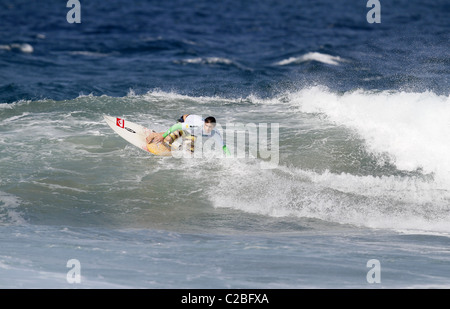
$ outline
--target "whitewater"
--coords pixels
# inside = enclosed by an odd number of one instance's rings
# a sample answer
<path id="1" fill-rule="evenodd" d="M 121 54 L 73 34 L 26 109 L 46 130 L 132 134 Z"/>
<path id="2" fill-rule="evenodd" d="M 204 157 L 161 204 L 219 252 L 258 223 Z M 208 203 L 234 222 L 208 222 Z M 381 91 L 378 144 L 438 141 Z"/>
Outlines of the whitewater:
<path id="1" fill-rule="evenodd" d="M 432 241 L 448 242 L 449 202 L 450 197 L 446 138 L 449 120 L 449 98 L 429 92 L 423 93 L 355 91 L 338 94 L 322 86 L 313 86 L 269 98 L 259 98 L 253 94 L 242 98 L 198 97 L 158 90 L 139 95 L 130 90 L 125 97 L 83 95 L 71 100 L 20 101 L 10 104 L 0 104 L 1 122 L 2 176 L 0 184 L 0 216 L 2 233 L 17 242 L 32 241 L 33 246 L 40 246 L 36 235 L 47 235 L 50 246 L 60 260 L 67 255 L 66 247 L 71 248 L 69 256 L 83 260 L 94 254 L 99 260 L 107 252 L 117 255 L 138 254 L 143 260 L 152 259 L 168 250 L 174 263 L 187 263 L 195 268 L 198 253 L 176 252 L 193 242 L 205 250 L 220 251 L 205 258 L 214 259 L 233 243 L 236 251 L 214 271 L 207 267 L 198 280 L 180 275 L 181 269 L 172 272 L 172 276 L 186 278 L 175 283 L 175 278 L 157 273 L 154 284 L 135 274 L 132 283 L 114 276 L 108 271 L 106 275 L 94 271 L 84 277 L 85 287 L 204 287 L 205 280 L 215 287 L 259 287 L 254 281 L 234 283 L 227 281 L 234 254 L 284 254 L 285 241 L 306 241 L 292 239 L 293 235 L 306 235 L 315 251 L 337 252 L 333 259 L 343 259 L 338 250 L 368 250 L 367 239 L 360 242 L 353 240 L 367 237 L 398 238 L 406 235 L 442 237 Z M 259 158 L 248 155 L 244 158 L 219 159 L 157 158 L 125 142 L 103 122 L 104 111 L 162 130 L 176 120 L 178 108 L 167 115 L 167 106 L 177 106 L 189 112 L 202 109 L 217 115 L 226 135 L 226 123 L 280 123 L 279 165 L 274 168 L 261 170 Z M 11 281 L 20 282 L 23 276 L 31 277 L 29 284 L 15 286 L 40 287 L 44 276 L 47 287 L 66 286 L 64 264 L 58 270 L 41 265 L 45 260 L 22 257 L 18 268 L 14 256 L 2 253 L 2 272 Z M 281 270 L 283 284 L 265 284 L 269 288 L 302 287 L 300 278 L 309 277 L 314 286 L 324 286 L 321 278 L 301 271 L 294 277 Z M 304 262 L 305 244 L 299 242 L 297 249 L 290 249 L 286 266 Z M 317 245 L 331 237 L 348 249 L 337 249 L 334 245 Z M 139 275 L 139 262 L 127 262 L 123 265 Z M 351 280 L 348 287 L 357 286 L 366 279 L 363 275 Z M 150 246 L 148 253 L 139 252 L 136 246 Z M 103 268 L 105 261 L 97 260 L 93 269 Z M 270 278 L 279 276 L 280 272 L 265 271 Z M 116 268 L 124 261 L 118 257 L 111 267 Z M 250 239 L 240 240 L 241 233 L 251 234 Z M 389 286 L 412 286 L 401 281 Z M 232 153 L 236 153 L 238 145 L 229 144 Z M 364 261 L 359 261 L 361 273 L 365 271 Z M 35 267 L 47 269 L 49 274 L 37 271 Z M 409 251 L 409 244 L 396 239 Z M 163 239 L 154 242 L 154 232 Z M 419 286 L 422 279 L 411 275 Z M 19 232 L 21 225 L 30 232 Z M 240 270 L 249 275 L 255 270 Z M 357 263 L 351 257 L 346 263 Z M 346 274 L 345 265 L 339 276 Z M 332 280 L 325 286 L 335 286 Z M 267 260 L 266 267 L 275 261 Z M 154 106 L 150 113 L 146 107 Z M 384 256 L 386 252 L 372 255 Z"/>
<path id="2" fill-rule="evenodd" d="M 2 179 L 2 186 L 14 182 L 14 174 L 19 175 L 19 180 L 54 195 L 60 192 L 76 194 L 71 199 L 82 201 L 79 196 L 95 194 L 88 185 L 82 183 L 83 174 L 79 172 L 86 163 L 86 158 L 91 158 L 92 166 L 110 156 L 116 166 L 123 166 L 122 159 L 150 161 L 153 168 L 146 167 L 129 180 L 139 187 L 142 179 L 170 166 L 175 169 L 184 165 L 185 174 L 203 181 L 197 169 L 211 169 L 216 185 L 210 190 L 195 188 L 206 193 L 212 207 L 233 209 L 276 217 L 292 216 L 314 218 L 340 224 L 353 224 L 364 227 L 448 233 L 449 177 L 448 145 L 445 140 L 449 132 L 449 97 L 431 93 L 381 92 L 377 93 L 359 90 L 338 94 L 322 86 L 315 86 L 263 100 L 253 95 L 242 98 L 198 97 L 155 91 L 137 95 L 131 91 L 124 98 L 81 96 L 72 101 L 57 102 L 50 100 L 39 102 L 20 101 L 12 104 L 2 104 L 2 146 L 6 155 L 2 160 L 7 172 Z M 115 116 L 131 118 L 145 125 L 152 124 L 157 131 L 169 126 L 172 122 L 158 113 L 144 114 L 141 107 L 149 103 L 154 105 L 191 105 L 193 109 L 200 109 L 209 102 L 213 102 L 217 112 L 221 112 L 225 143 L 227 139 L 226 123 L 244 122 L 235 109 L 247 115 L 249 110 L 262 109 L 271 111 L 250 117 L 246 116 L 246 121 L 273 123 L 283 121 L 280 131 L 280 162 L 275 169 L 263 170 L 257 162 L 265 159 L 252 157 L 248 152 L 245 158 L 237 158 L 237 140 L 229 138 L 235 144 L 228 144 L 235 158 L 199 163 L 199 159 L 161 159 L 148 157 L 116 136 L 102 121 L 102 106 L 116 112 Z M 23 197 L 3 194 L 1 200 L 15 210 Z M 36 166 L 32 170 L 18 171 L 17 158 L 21 159 L 20 166 Z M 128 114 L 119 113 L 119 109 L 125 103 L 128 107 Z M 116 188 L 120 189 L 120 181 L 116 181 Z M 116 175 L 112 168 L 107 174 Z M 283 115 L 286 109 L 290 110 L 289 115 Z M 176 119 L 174 113 L 168 118 Z M 59 175 L 55 180 L 50 175 Z M 70 175 L 79 181 L 70 180 Z"/>
<path id="3" fill-rule="evenodd" d="M 0 289 L 154 289 L 156 299 L 161 289 L 225 289 L 287 290 L 300 289 L 383 289 L 448 288 L 450 275 L 450 143 L 450 109 L 449 6 L 446 0 L 425 3 L 417 0 L 381 1 L 381 23 L 369 23 L 367 1 L 258 1 L 257 5 L 244 1 L 209 2 L 196 0 L 155 2 L 129 1 L 81 1 L 81 23 L 68 23 L 66 2 L 18 0 L 0 3 Z M 105 123 L 104 114 L 131 121 L 160 132 L 169 129 L 183 113 L 213 116 L 232 155 L 229 159 L 203 152 L 201 157 L 156 157 L 126 142 Z M 170 291 L 174 304 L 182 301 Z"/>

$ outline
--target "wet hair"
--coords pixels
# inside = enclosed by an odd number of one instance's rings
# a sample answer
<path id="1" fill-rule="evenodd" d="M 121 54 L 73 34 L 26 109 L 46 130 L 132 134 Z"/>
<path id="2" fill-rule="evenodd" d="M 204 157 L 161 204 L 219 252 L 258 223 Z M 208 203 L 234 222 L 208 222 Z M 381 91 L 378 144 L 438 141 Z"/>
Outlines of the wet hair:
<path id="1" fill-rule="evenodd" d="M 216 119 L 214 117 L 210 116 L 204 119 L 206 120 L 203 122 L 207 123 L 211 123 L 216 124 Z"/>

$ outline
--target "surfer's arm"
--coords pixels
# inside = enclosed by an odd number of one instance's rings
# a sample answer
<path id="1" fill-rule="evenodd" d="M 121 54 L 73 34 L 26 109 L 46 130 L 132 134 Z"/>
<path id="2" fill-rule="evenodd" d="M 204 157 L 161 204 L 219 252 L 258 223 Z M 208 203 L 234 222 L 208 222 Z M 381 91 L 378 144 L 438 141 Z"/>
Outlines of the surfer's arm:
<path id="1" fill-rule="evenodd" d="M 169 134 L 174 132 L 178 130 L 183 130 L 183 124 L 181 123 L 176 123 L 165 132 L 164 132 L 162 136 L 164 137 L 162 138 L 166 138 Z"/>

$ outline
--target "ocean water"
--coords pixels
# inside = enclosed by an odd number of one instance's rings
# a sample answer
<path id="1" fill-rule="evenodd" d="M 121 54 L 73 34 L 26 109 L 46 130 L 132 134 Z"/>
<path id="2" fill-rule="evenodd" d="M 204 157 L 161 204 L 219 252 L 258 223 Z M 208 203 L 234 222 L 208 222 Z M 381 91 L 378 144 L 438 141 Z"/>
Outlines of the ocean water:
<path id="1" fill-rule="evenodd" d="M 136 1 L 81 1 L 81 23 L 68 23 L 66 1 L 3 0 L 0 4 L 0 288 L 287 289 L 320 288 L 372 289 L 385 288 L 449 288 L 450 284 L 450 31 L 450 1 L 443 0 L 428 2 L 414 0 L 380 1 L 381 23 L 368 23 L 366 1 Z M 159 131 L 166 130 L 183 113 L 215 116 L 234 155 L 230 158 L 203 157 L 199 158 L 154 157 L 124 141 L 103 121 L 103 114 L 120 117 Z M 249 152 L 251 131 L 241 145 L 235 137 L 232 124 L 255 125 L 260 136 L 265 132 L 271 155 Z"/>

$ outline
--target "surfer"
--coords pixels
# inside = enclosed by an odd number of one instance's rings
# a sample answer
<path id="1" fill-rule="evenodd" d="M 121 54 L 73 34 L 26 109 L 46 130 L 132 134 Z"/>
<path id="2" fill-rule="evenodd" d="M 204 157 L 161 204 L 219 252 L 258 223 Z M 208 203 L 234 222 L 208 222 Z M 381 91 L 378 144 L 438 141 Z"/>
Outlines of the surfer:
<path id="1" fill-rule="evenodd" d="M 147 143 L 156 143 L 165 142 L 170 144 L 177 138 L 184 134 L 193 137 L 192 144 L 196 136 L 202 136 L 203 139 L 208 139 L 213 138 L 217 146 L 222 148 L 227 157 L 231 155 L 227 147 L 224 143 L 220 133 L 215 129 L 216 125 L 216 120 L 214 117 L 210 116 L 204 119 L 198 115 L 183 114 L 177 121 L 178 122 L 164 132 L 152 132 L 146 139 Z M 193 147 L 191 149 L 193 152 Z"/>

